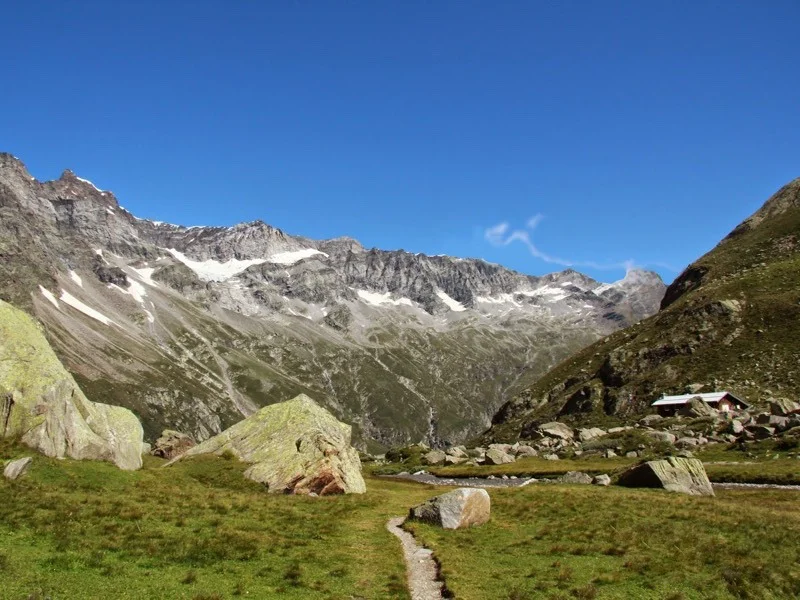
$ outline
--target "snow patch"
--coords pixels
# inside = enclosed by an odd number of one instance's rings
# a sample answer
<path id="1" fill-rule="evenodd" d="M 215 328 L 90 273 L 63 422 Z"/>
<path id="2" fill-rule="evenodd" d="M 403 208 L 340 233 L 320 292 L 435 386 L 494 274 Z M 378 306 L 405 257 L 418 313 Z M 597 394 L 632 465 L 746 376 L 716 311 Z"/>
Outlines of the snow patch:
<path id="1" fill-rule="evenodd" d="M 58 301 L 52 293 L 41 285 L 39 285 L 40 292 L 46 299 L 58 309 L 59 307 Z"/>
<path id="2" fill-rule="evenodd" d="M 494 297 L 476 297 L 475 299 L 477 303 L 495 304 L 513 304 L 519 306 L 519 303 L 514 300 L 513 294 L 508 293 L 504 293 Z"/>
<path id="3" fill-rule="evenodd" d="M 554 302 L 565 299 L 568 295 L 563 290 L 558 287 L 545 286 L 534 290 L 517 291 L 517 294 L 530 297 L 545 297 L 546 300 Z"/>
<path id="4" fill-rule="evenodd" d="M 107 213 L 113 216 L 114 214 L 115 216 L 115 211 L 111 208 L 107 207 L 106 210 Z"/>
<path id="5" fill-rule="evenodd" d="M 90 181 L 86 179 L 79 177 L 76 176 L 76 179 L 80 181 L 89 185 L 99 192 L 103 192 L 103 191 Z"/>
<path id="6" fill-rule="evenodd" d="M 366 303 L 377 306 L 388 305 L 393 305 L 397 306 L 401 305 L 414 306 L 413 302 L 410 299 L 406 298 L 393 299 L 390 292 L 382 293 L 372 292 L 365 290 L 356 290 L 360 299 Z"/>
<path id="7" fill-rule="evenodd" d="M 266 259 L 251 259 L 245 260 L 231 259 L 224 263 L 210 259 L 203 261 L 197 261 L 190 259 L 180 252 L 174 249 L 166 249 L 169 253 L 196 273 L 201 280 L 221 282 L 226 280 L 242 272 L 251 266 L 267 262 Z"/>
<path id="8" fill-rule="evenodd" d="M 442 291 L 437 291 L 437 295 L 452 311 L 457 312 L 461 312 L 467 309 L 460 303 Z"/>
<path id="9" fill-rule="evenodd" d="M 130 269 L 146 284 L 153 287 L 159 287 L 157 282 L 152 279 L 152 275 L 155 270 L 155 268 L 148 267 L 139 269 L 135 268 Z M 157 259 L 158 261 L 162 260 L 162 257 Z"/>
<path id="10" fill-rule="evenodd" d="M 70 270 L 69 273 L 70 277 L 79 287 L 83 287 L 81 278 L 74 270 Z"/>
<path id="11" fill-rule="evenodd" d="M 88 316 L 106 325 L 116 324 L 112 320 L 103 314 L 85 304 L 67 292 L 62 289 L 60 300 Z"/>
<path id="12" fill-rule="evenodd" d="M 327 258 L 327 254 L 312 248 L 306 248 L 301 250 L 278 253 L 266 259 L 266 262 L 278 264 L 289 265 L 294 264 L 303 259 L 319 254 L 323 255 Z"/>

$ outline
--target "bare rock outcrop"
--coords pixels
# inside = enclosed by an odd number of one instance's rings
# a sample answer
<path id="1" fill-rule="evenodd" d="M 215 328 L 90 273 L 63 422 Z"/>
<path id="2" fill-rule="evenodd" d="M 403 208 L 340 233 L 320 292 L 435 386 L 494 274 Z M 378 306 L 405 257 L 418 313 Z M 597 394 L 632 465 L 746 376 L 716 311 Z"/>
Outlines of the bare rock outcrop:
<path id="1" fill-rule="evenodd" d="M 409 518 L 426 522 L 441 526 L 445 529 L 460 529 L 480 525 L 489 521 L 491 504 L 489 496 L 485 489 L 477 488 L 460 488 L 431 499 L 411 509 L 409 513 Z"/>

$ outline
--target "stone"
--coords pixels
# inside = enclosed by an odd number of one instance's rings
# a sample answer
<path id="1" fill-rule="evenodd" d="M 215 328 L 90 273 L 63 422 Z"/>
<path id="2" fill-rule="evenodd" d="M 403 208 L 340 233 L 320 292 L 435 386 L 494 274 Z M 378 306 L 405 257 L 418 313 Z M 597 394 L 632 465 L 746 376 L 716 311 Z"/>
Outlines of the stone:
<path id="1" fill-rule="evenodd" d="M 364 493 L 366 488 L 361 472 L 359 453 L 351 445 L 351 426 L 341 422 L 304 393 L 290 400 L 267 406 L 219 434 L 192 448 L 166 465 L 190 456 L 231 453 L 240 460 L 251 465 L 244 473 L 245 477 L 266 485 L 270 493 L 331 495 L 345 493 Z"/>
<path id="2" fill-rule="evenodd" d="M 682 415 L 696 418 L 714 416 L 718 416 L 718 411 L 705 402 L 699 395 L 690 399 L 679 411 Z"/>
<path id="3" fill-rule="evenodd" d="M 591 483 L 595 485 L 602 486 L 609 486 L 611 482 L 610 476 L 606 474 L 602 474 L 594 477 Z"/>
<path id="4" fill-rule="evenodd" d="M 775 429 L 766 425 L 750 425 L 745 428 L 745 431 L 751 435 L 756 439 L 765 439 L 770 437 L 775 434 Z"/>
<path id="5" fill-rule="evenodd" d="M 742 422 L 738 420 L 734 419 L 730 423 L 728 427 L 728 431 L 733 435 L 737 435 L 741 434 L 744 430 L 744 426 Z"/>
<path id="6" fill-rule="evenodd" d="M 486 464 L 491 464 L 495 465 L 512 463 L 516 460 L 513 456 L 498 448 L 494 448 L 490 446 L 489 450 L 487 450 L 485 457 Z"/>
<path id="7" fill-rule="evenodd" d="M 427 453 L 423 455 L 422 460 L 423 464 L 430 465 L 441 465 L 445 463 L 447 456 L 445 452 L 440 450 L 432 450 Z"/>
<path id="8" fill-rule="evenodd" d="M 778 431 L 784 431 L 789 428 L 790 421 L 789 417 L 783 416 L 772 415 L 768 421 L 768 425 L 775 428 Z"/>
<path id="9" fill-rule="evenodd" d="M 409 518 L 440 526 L 445 529 L 461 529 L 480 525 L 489 521 L 491 504 L 489 494 L 483 488 L 460 488 L 433 498 L 409 510 Z"/>
<path id="10" fill-rule="evenodd" d="M 700 445 L 700 441 L 698 438 L 688 437 L 684 437 L 678 439 L 675 443 L 676 448 L 685 448 L 694 447 Z"/>
<path id="11" fill-rule="evenodd" d="M 644 417 L 638 422 L 645 426 L 650 426 L 654 423 L 660 421 L 663 417 L 657 414 L 652 414 Z"/>
<path id="12" fill-rule="evenodd" d="M 143 429 L 137 417 L 130 411 L 122 407 L 90 402 L 61 363 L 49 344 L 40 325 L 27 314 L 0 300 L 0 391 L 0 422 L 4 424 L 0 436 L 20 439 L 22 443 L 50 457 L 108 461 L 125 470 L 135 470 L 142 466 Z"/>
<path id="13" fill-rule="evenodd" d="M 518 458 L 529 457 L 534 457 L 538 456 L 538 451 L 531 446 L 527 445 L 519 445 L 516 451 L 516 455 Z"/>
<path id="14" fill-rule="evenodd" d="M 629 487 L 662 488 L 668 491 L 693 495 L 706 495 L 713 496 L 714 492 L 701 461 L 697 459 L 689 458 L 668 457 L 662 460 L 648 461 L 632 467 L 621 474 L 618 481 L 619 485 Z"/>
<path id="15" fill-rule="evenodd" d="M 196 445 L 195 441 L 188 435 L 174 430 L 164 429 L 161 435 L 155 442 L 150 454 L 169 460 L 175 458 Z"/>
<path id="16" fill-rule="evenodd" d="M 469 458 L 466 448 L 463 446 L 452 446 L 447 452 L 447 454 L 453 457 L 460 458 L 465 458 L 463 459 Z"/>
<path id="17" fill-rule="evenodd" d="M 152 446 L 150 443 L 144 442 L 142 444 L 141 454 L 144 455 L 148 455 L 150 454 L 152 450 Z"/>
<path id="18" fill-rule="evenodd" d="M 513 452 L 513 446 L 510 444 L 502 444 L 496 443 L 498 444 L 490 444 L 488 447 L 490 450 L 493 449 L 499 450 L 507 454 Z"/>
<path id="19" fill-rule="evenodd" d="M 555 454 L 550 453 L 552 454 L 546 454 L 542 457 L 546 460 L 553 461 L 560 460 L 559 456 Z"/>
<path id="20" fill-rule="evenodd" d="M 587 473 L 576 471 L 569 471 L 560 478 L 561 483 L 576 484 L 591 484 L 593 480 L 592 476 L 588 475 Z"/>
<path id="21" fill-rule="evenodd" d="M 624 455 L 628 458 L 635 458 L 639 456 L 639 453 L 636 451 L 629 451 Z"/>
<path id="22" fill-rule="evenodd" d="M 663 442 L 671 444 L 674 444 L 677 438 L 674 434 L 668 432 L 655 430 L 644 430 L 642 433 L 657 442 Z"/>
<path id="23" fill-rule="evenodd" d="M 587 428 L 578 430 L 578 436 L 581 442 L 589 441 L 607 435 L 607 432 L 599 428 Z"/>
<path id="24" fill-rule="evenodd" d="M 5 478 L 12 481 L 26 474 L 29 469 L 33 459 L 29 457 L 22 458 L 10 461 L 5 467 L 3 473 Z"/>
<path id="25" fill-rule="evenodd" d="M 678 457 L 687 458 L 693 458 L 694 456 L 693 452 L 687 449 L 683 449 L 676 453 Z"/>
<path id="26" fill-rule="evenodd" d="M 783 398 L 779 398 L 777 399 L 772 399 L 769 403 L 770 411 L 773 415 L 780 416 L 787 416 L 791 414 L 800 412 L 800 403 Z"/>
<path id="27" fill-rule="evenodd" d="M 608 430 L 608 434 L 612 434 L 621 433 L 628 430 L 633 429 L 633 427 L 627 426 L 618 426 L 620 427 L 616 427 L 610 428 Z M 659 416 L 657 417 L 662 418 L 658 415 L 654 415 L 655 416 Z"/>
<path id="28" fill-rule="evenodd" d="M 539 431 L 545 435 L 553 438 L 557 438 L 565 440 L 572 440 L 574 437 L 574 432 L 570 427 L 560 422 L 555 421 L 543 424 L 539 426 Z"/>

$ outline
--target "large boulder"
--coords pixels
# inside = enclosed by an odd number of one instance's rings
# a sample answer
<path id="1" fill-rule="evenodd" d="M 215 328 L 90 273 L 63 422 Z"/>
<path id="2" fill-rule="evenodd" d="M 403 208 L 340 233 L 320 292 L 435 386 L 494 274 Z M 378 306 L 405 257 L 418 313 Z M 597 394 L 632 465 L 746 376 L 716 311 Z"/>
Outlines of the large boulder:
<path id="1" fill-rule="evenodd" d="M 445 452 L 441 450 L 432 450 L 423 455 L 423 464 L 434 466 L 444 464 L 446 460 L 447 456 Z"/>
<path id="2" fill-rule="evenodd" d="M 0 437 L 16 437 L 30 447 L 51 457 L 110 461 L 122 469 L 135 470 L 142 466 L 141 450 L 143 441 L 143 429 L 137 417 L 128 409 L 89 401 L 63 366 L 48 343 L 40 326 L 29 315 L 0 300 Z"/>
<path id="3" fill-rule="evenodd" d="M 485 454 L 485 464 L 490 464 L 495 465 L 506 464 L 515 462 L 515 457 L 511 455 L 499 448 L 494 447 L 490 447 Z"/>
<path id="4" fill-rule="evenodd" d="M 3 473 L 5 478 L 13 481 L 26 474 L 32 462 L 31 456 L 10 461 L 5 467 Z"/>
<path id="5" fill-rule="evenodd" d="M 176 460 L 198 455 L 231 453 L 251 466 L 245 471 L 245 477 L 267 485 L 269 493 L 312 494 L 324 495 L 346 493 L 364 493 L 366 488 L 361 472 L 361 463 L 358 453 L 351 445 L 351 426 L 340 422 L 308 396 L 302 394 L 290 400 L 267 406 L 219 434 L 188 450 Z"/>
<path id="6" fill-rule="evenodd" d="M 690 399 L 679 411 L 682 415 L 696 418 L 717 416 L 719 414 L 717 410 L 712 407 L 699 396 Z"/>
<path id="7" fill-rule="evenodd" d="M 577 471 L 569 471 L 560 478 L 561 483 L 578 484 L 591 484 L 593 480 L 592 476 L 586 473 Z"/>
<path id="8" fill-rule="evenodd" d="M 787 416 L 791 414 L 800 412 L 800 403 L 783 398 L 778 398 L 770 401 L 769 405 L 771 414 L 778 416 Z"/>
<path id="9" fill-rule="evenodd" d="M 599 428 L 594 427 L 592 428 L 587 428 L 578 430 L 578 435 L 581 442 L 586 442 L 607 435 L 607 432 Z"/>
<path id="10" fill-rule="evenodd" d="M 676 436 L 673 434 L 665 431 L 651 430 L 643 430 L 642 433 L 657 442 L 662 442 L 670 444 L 674 444 L 676 440 Z"/>
<path id="11" fill-rule="evenodd" d="M 697 459 L 669 457 L 662 460 L 649 461 L 632 467 L 621 474 L 618 481 L 619 485 L 629 487 L 662 488 L 669 491 L 693 495 L 708 495 L 713 496 L 714 492 L 701 461 Z"/>
<path id="12" fill-rule="evenodd" d="M 571 441 L 574 437 L 574 432 L 568 425 L 555 421 L 543 424 L 539 427 L 539 431 L 543 434 L 550 437 Z"/>
<path id="13" fill-rule="evenodd" d="M 435 524 L 447 529 L 457 529 L 480 525 L 488 521 L 490 517 L 490 498 L 486 490 L 479 488 L 460 488 L 433 498 L 411 509 L 409 513 L 409 518 Z"/>
<path id="14" fill-rule="evenodd" d="M 172 459 L 184 453 L 196 445 L 194 439 L 189 435 L 173 430 L 165 429 L 160 436 L 155 442 L 150 452 L 152 455 L 167 459 Z"/>

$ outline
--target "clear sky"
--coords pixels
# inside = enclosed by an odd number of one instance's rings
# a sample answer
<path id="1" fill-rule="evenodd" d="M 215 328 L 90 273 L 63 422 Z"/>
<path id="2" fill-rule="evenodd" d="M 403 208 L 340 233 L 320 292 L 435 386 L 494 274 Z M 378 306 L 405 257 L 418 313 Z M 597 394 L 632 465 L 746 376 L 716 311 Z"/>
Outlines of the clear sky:
<path id="1" fill-rule="evenodd" d="M 763 2 L 404 1 L 66 2 L 7 2 L 0 18 L 0 148 L 19 156 L 38 179 L 56 178 L 65 167 L 115 193 L 123 205 L 138 216 L 183 224 L 227 225 L 259 218 L 292 234 L 321 238 L 350 235 L 370 247 L 483 258 L 535 275 L 562 269 L 567 263 L 606 282 L 623 276 L 626 261 L 657 269 L 667 280 L 713 245 L 784 183 L 800 175 L 800 4 L 795 0 Z"/>

